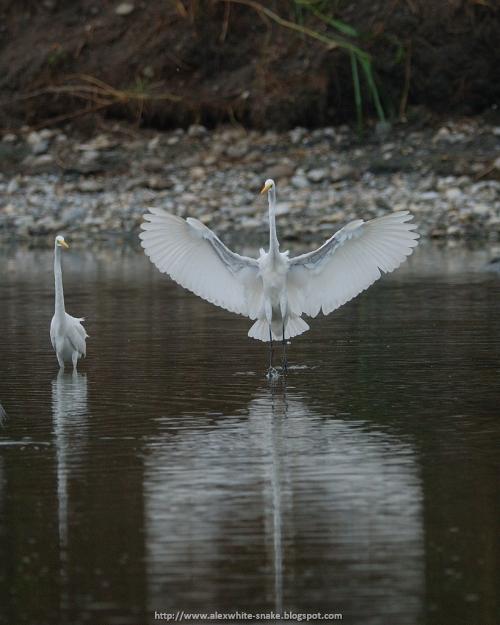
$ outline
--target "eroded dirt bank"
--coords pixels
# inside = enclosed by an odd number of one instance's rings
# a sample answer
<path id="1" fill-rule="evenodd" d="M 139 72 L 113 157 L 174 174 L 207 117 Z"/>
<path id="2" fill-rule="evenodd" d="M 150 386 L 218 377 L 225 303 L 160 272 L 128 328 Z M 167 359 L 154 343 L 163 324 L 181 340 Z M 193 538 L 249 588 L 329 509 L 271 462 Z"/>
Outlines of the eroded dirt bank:
<path id="1" fill-rule="evenodd" d="M 339 31 L 331 23 L 304 9 L 304 3 L 287 0 L 265 1 L 179 0 L 168 2 L 141 0 L 98 2 L 94 0 L 5 0 L 0 3 L 0 128 L 11 129 L 26 123 L 43 127 L 58 120 L 85 119 L 89 111 L 140 122 L 160 129 L 199 123 L 209 126 L 235 120 L 248 127 L 281 129 L 335 125 L 356 118 L 355 94 L 350 55 L 342 45 L 331 45 L 290 27 L 290 23 L 325 37 L 353 44 L 372 56 L 374 77 L 380 93 L 381 107 L 387 117 L 425 118 L 428 113 L 466 115 L 487 111 L 499 100 L 500 32 L 500 8 L 497 2 L 462 0 L 438 2 L 427 0 L 397 1 L 393 0 L 319 3 L 328 17 L 356 30 L 356 37 Z M 367 117 L 378 117 L 363 72 L 359 65 L 362 106 Z M 265 10 L 282 19 L 279 24 Z"/>

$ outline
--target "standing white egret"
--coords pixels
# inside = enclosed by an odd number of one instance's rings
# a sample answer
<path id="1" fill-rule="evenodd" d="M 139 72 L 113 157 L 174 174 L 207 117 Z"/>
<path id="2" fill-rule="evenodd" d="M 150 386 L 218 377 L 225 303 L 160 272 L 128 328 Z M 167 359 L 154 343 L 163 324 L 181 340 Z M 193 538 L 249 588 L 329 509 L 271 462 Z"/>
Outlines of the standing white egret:
<path id="1" fill-rule="evenodd" d="M 280 252 L 275 223 L 276 203 L 275 182 L 269 178 L 260 192 L 269 194 L 269 251 L 261 249 L 259 258 L 255 259 L 237 254 L 228 249 L 212 231 L 197 219 L 174 216 L 156 208 L 150 208 L 144 219 L 140 236 L 145 252 L 160 271 L 167 274 L 178 283 L 204 299 L 227 310 L 244 315 L 255 321 L 248 333 L 251 338 L 271 342 L 270 358 L 272 367 L 272 340 L 283 340 L 283 367 L 286 371 L 286 340 L 307 331 L 309 327 L 301 315 L 315 317 L 321 310 L 326 315 L 350 300 L 367 288 L 385 272 L 393 272 L 412 252 L 419 237 L 408 211 L 397 212 L 365 222 L 361 220 L 352 221 L 337 232 L 316 250 L 290 259 L 288 252 Z"/>
<path id="2" fill-rule="evenodd" d="M 56 353 L 60 368 L 64 370 L 64 362 L 72 362 L 74 370 L 77 366 L 78 359 L 86 356 L 86 339 L 88 336 L 82 324 L 83 318 L 75 318 L 65 312 L 61 262 L 61 248 L 70 248 L 63 236 L 59 235 L 55 239 L 54 256 L 55 298 L 55 311 L 51 323 L 50 330 L 50 334 L 52 345 Z"/>

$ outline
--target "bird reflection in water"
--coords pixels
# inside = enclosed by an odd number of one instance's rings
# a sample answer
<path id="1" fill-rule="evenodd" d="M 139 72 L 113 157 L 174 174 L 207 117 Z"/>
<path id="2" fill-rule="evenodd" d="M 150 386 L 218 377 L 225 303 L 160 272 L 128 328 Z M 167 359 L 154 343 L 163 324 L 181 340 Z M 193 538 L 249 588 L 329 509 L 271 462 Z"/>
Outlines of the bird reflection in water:
<path id="1" fill-rule="evenodd" d="M 68 610 L 68 538 L 69 516 L 69 491 L 68 487 L 71 470 L 72 461 L 77 460 L 85 444 L 87 429 L 88 410 L 87 405 L 87 376 L 74 371 L 68 374 L 61 370 L 52 382 L 52 398 L 53 428 L 56 450 L 57 482 L 58 516 L 59 544 L 61 585 L 61 610 Z"/>
<path id="2" fill-rule="evenodd" d="M 242 413 L 206 420 L 196 413 L 165 417 L 157 435 L 150 441 L 145 463 L 146 550 L 152 610 L 164 605 L 166 596 L 171 597 L 173 605 L 188 604 L 202 610 L 209 604 L 259 609 L 343 611 L 366 623 L 381 622 L 389 613 L 397 615 L 401 623 L 419 622 L 424 589 L 422 495 L 421 479 L 412 445 L 372 423 L 338 415 L 332 407 L 310 408 L 304 395 L 288 386 L 261 387 Z M 225 579 L 223 593 L 219 581 Z"/>
<path id="3" fill-rule="evenodd" d="M 266 434 L 266 440 L 268 444 L 269 472 L 267 487 L 270 492 L 271 505 L 266 508 L 271 511 L 271 523 L 266 522 L 266 530 L 272 534 L 272 556 L 274 575 L 274 595 L 275 603 L 274 608 L 276 613 L 283 613 L 283 568 L 282 513 L 282 489 L 289 485 L 289 481 L 284 464 L 285 444 L 284 429 L 286 425 L 287 408 L 286 387 L 284 384 L 280 390 L 273 389 L 271 405 L 272 409 L 272 418 L 267 421 L 268 432 Z"/>
<path id="4" fill-rule="evenodd" d="M 7 414 L 1 403 L 0 404 L 0 425 L 1 427 L 4 423 L 7 417 Z"/>

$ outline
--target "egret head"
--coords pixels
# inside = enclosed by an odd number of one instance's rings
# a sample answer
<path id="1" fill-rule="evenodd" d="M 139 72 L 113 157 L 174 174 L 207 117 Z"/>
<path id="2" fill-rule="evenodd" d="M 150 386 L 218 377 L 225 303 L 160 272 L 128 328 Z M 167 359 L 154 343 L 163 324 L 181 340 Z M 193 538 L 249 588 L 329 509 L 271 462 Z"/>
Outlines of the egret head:
<path id="1" fill-rule="evenodd" d="M 264 184 L 263 188 L 261 189 L 260 193 L 263 194 L 270 191 L 270 190 L 275 188 L 275 185 L 274 180 L 270 179 L 267 179 Z"/>
<path id="2" fill-rule="evenodd" d="M 62 235 L 58 235 L 55 240 L 56 244 L 56 246 L 61 247 L 68 249 L 70 247 L 69 246 Z"/>

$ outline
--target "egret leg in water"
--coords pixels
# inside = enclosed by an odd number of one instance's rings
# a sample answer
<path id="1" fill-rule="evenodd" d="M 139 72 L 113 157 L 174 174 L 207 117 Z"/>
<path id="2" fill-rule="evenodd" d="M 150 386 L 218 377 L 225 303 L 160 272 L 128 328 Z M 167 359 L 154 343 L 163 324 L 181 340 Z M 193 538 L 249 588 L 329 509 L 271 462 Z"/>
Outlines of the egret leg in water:
<path id="1" fill-rule="evenodd" d="M 270 345 L 269 352 L 269 367 L 266 376 L 268 380 L 274 380 L 279 378 L 280 374 L 278 370 L 273 366 L 273 344 L 272 331 L 270 326 L 269 329 L 269 341 Z"/>
<path id="2" fill-rule="evenodd" d="M 266 375 L 267 380 L 271 382 L 271 383 L 275 383 L 281 380 L 285 380 L 285 377 L 280 369 L 274 367 L 270 367 Z"/>
<path id="3" fill-rule="evenodd" d="M 268 179 L 260 193 L 268 193 L 269 217 L 269 251 L 261 249 L 258 259 L 234 253 L 202 222 L 190 217 L 186 219 L 165 212 L 159 208 L 153 208 L 145 215 L 140 236 L 145 252 L 160 271 L 168 274 L 176 282 L 204 299 L 232 312 L 247 316 L 254 322 L 247 335 L 263 342 L 279 340 L 282 333 L 284 346 L 286 341 L 309 330 L 309 326 L 301 316 L 315 317 L 321 312 L 328 314 L 358 295 L 385 273 L 393 271 L 412 253 L 419 237 L 408 211 L 393 212 L 367 222 L 360 219 L 352 221 L 338 231 L 316 250 L 290 258 L 288 252 L 281 252 L 276 230 L 276 190 L 274 180 Z"/>
<path id="4" fill-rule="evenodd" d="M 282 369 L 284 374 L 288 373 L 287 372 L 288 366 L 287 356 L 286 345 L 285 330 L 285 326 L 283 322 L 282 331 L 282 344 L 283 348 L 282 365 Z"/>
<path id="5" fill-rule="evenodd" d="M 269 339 L 270 343 L 269 356 L 269 369 L 270 371 L 273 367 L 273 343 L 271 327 L 269 329 Z"/>
<path id="6" fill-rule="evenodd" d="M 274 382 L 278 380 L 286 374 L 287 368 L 286 354 L 285 339 L 283 338 L 283 342 L 284 354 L 282 362 L 282 367 L 278 368 L 273 366 L 273 360 L 274 344 L 272 334 L 272 330 L 269 326 L 269 342 L 270 346 L 269 351 L 269 367 L 267 372 L 266 377 L 269 381 Z M 283 331 L 283 336 L 284 338 L 284 329 Z"/>

